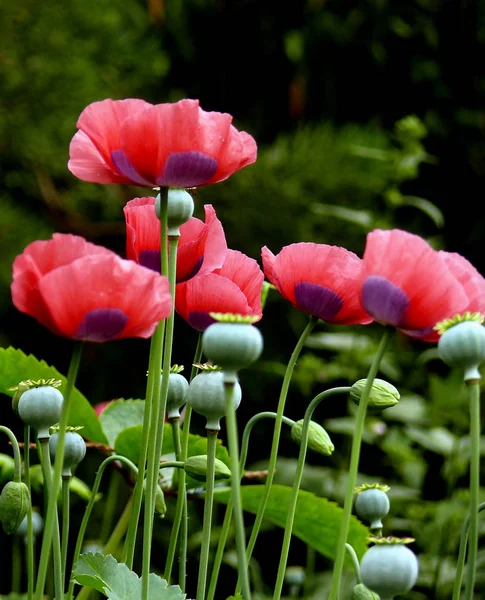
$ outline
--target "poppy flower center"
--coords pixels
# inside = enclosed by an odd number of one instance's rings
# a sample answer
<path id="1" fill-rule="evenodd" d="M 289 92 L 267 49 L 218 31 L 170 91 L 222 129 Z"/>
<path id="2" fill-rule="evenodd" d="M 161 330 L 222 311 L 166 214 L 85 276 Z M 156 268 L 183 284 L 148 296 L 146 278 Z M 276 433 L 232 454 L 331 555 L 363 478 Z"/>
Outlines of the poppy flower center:
<path id="1" fill-rule="evenodd" d="M 160 252 L 157 250 L 141 250 L 139 254 L 139 264 L 150 269 L 159 273 L 161 272 L 161 263 Z"/>
<path id="2" fill-rule="evenodd" d="M 91 310 L 86 313 L 73 338 L 85 341 L 96 342 L 104 342 L 115 338 L 125 327 L 129 319 L 121 310 L 112 308 L 100 308 Z"/>
<path id="3" fill-rule="evenodd" d="M 294 290 L 295 298 L 299 308 L 304 311 L 325 321 L 331 321 L 341 309 L 343 305 L 343 300 L 337 293 L 332 290 L 321 285 L 305 282 L 300 282 L 295 285 Z"/>
<path id="4" fill-rule="evenodd" d="M 212 324 L 216 322 L 208 313 L 201 311 L 194 311 L 189 313 L 187 321 L 191 327 L 200 331 L 204 331 Z"/>
<path id="5" fill-rule="evenodd" d="M 199 151 L 188 151 L 186 152 L 175 152 L 170 154 L 167 159 L 162 173 L 156 179 L 157 185 L 164 186 L 183 187 L 181 188 L 195 187 L 203 184 L 213 177 L 217 171 L 219 162 L 215 159 Z"/>
<path id="6" fill-rule="evenodd" d="M 184 274 L 182 274 L 180 279 L 177 279 L 177 283 L 182 283 L 187 281 L 193 278 L 200 270 L 204 260 L 204 255 L 203 255 L 198 258 L 198 259 L 194 264 L 188 273 Z"/>
<path id="7" fill-rule="evenodd" d="M 116 150 L 111 152 L 111 159 L 115 167 L 119 174 L 125 177 L 135 183 L 141 186 L 151 186 L 153 183 L 145 179 L 138 173 L 128 158 L 125 154 L 123 150 Z"/>
<path id="8" fill-rule="evenodd" d="M 376 321 L 392 325 L 398 327 L 401 323 L 409 304 L 409 299 L 403 290 L 382 276 L 369 276 L 364 283 L 362 291 L 362 303 L 365 309 Z"/>

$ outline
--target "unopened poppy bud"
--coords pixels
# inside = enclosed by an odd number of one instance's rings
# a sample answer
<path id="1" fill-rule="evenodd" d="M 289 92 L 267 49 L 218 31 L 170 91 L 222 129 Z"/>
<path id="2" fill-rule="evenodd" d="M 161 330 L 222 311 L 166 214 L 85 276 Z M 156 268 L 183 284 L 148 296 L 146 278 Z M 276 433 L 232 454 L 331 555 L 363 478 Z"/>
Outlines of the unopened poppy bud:
<path id="1" fill-rule="evenodd" d="M 160 485 L 157 485 L 155 497 L 155 504 L 154 509 L 157 514 L 162 518 L 164 518 L 167 511 L 164 493 Z M 145 494 L 146 492 L 146 478 L 143 482 L 143 488 Z"/>
<path id="2" fill-rule="evenodd" d="M 399 391 L 390 383 L 381 379 L 376 378 L 373 382 L 368 401 L 368 411 L 370 414 L 379 412 L 395 405 L 399 402 L 400 396 Z M 354 383 L 350 390 L 350 396 L 353 402 L 358 405 L 367 383 L 367 379 L 361 379 Z"/>
<path id="3" fill-rule="evenodd" d="M 351 600 L 379 600 L 379 596 L 361 583 L 354 586 L 351 598 Z"/>
<path id="4" fill-rule="evenodd" d="M 26 484 L 22 482 L 11 481 L 5 485 L 0 496 L 0 518 L 5 533 L 10 534 L 16 531 L 29 510 L 30 504 L 30 496 L 28 488 Z"/>
<path id="5" fill-rule="evenodd" d="M 310 421 L 308 431 L 308 448 L 326 456 L 328 456 L 332 454 L 335 448 L 328 434 L 325 429 L 314 421 Z M 303 425 L 304 420 L 303 419 L 296 422 L 291 429 L 291 438 L 299 445 L 301 445 Z"/>
<path id="6" fill-rule="evenodd" d="M 188 457 L 184 463 L 184 468 L 187 474 L 198 481 L 205 482 L 207 477 L 207 455 L 198 455 L 194 456 Z M 227 479 L 231 477 L 231 472 L 227 466 L 220 460 L 216 458 L 215 461 L 215 481 Z"/>

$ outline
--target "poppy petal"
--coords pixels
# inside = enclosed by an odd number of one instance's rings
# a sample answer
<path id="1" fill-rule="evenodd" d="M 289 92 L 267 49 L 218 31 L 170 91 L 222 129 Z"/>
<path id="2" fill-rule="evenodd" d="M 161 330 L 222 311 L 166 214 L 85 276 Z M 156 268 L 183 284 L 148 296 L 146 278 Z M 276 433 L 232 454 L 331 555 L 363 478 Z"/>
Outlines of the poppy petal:
<path id="1" fill-rule="evenodd" d="M 78 131 L 73 137 L 70 143 L 68 167 L 72 174 L 84 181 L 103 184 L 109 183 L 124 184 L 129 184 L 130 180 L 118 174 L 105 160 L 94 145 L 91 139 L 83 131 Z"/>

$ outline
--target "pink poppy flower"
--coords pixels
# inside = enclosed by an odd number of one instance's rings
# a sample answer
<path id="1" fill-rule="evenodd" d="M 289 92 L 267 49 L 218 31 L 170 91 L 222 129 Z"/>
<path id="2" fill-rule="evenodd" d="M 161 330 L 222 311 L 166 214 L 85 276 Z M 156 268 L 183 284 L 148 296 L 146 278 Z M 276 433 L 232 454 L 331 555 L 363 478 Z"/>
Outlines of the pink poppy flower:
<path id="1" fill-rule="evenodd" d="M 158 186 L 188 188 L 221 182 L 240 169 L 256 161 L 257 151 L 255 140 L 247 132 L 239 132 L 232 124 L 232 116 L 225 113 L 207 112 L 199 108 L 199 100 L 185 99 L 178 102 L 153 105 L 138 99 L 115 100 L 108 99 L 88 105 L 82 112 L 77 122 L 78 131 L 71 141 L 68 168 L 79 179 L 96 183 L 113 183 L 154 187 Z"/>
<path id="2" fill-rule="evenodd" d="M 477 312 L 481 313 L 485 316 L 485 279 L 469 261 L 459 254 L 442 251 L 438 253 L 443 256 L 449 269 L 453 274 L 462 286 L 468 298 L 468 304 L 465 310 L 472 313 Z"/>
<path id="3" fill-rule="evenodd" d="M 22 254 L 16 257 L 13 265 L 12 300 L 17 309 L 33 317 L 53 332 L 67 338 L 84 341 L 101 342 L 130 337 L 150 338 L 159 321 L 170 315 L 172 303 L 167 279 L 130 261 L 121 259 L 114 252 L 87 242 L 83 238 L 68 234 L 54 234 L 52 239 L 47 241 L 36 241 L 28 245 Z"/>
<path id="4" fill-rule="evenodd" d="M 362 305 L 380 323 L 394 326 L 410 336 L 426 341 L 438 341 L 438 333 L 432 329 L 437 323 L 467 309 L 468 299 L 463 287 L 449 267 L 442 253 L 435 250 L 421 237 L 401 230 L 377 230 L 368 233 L 363 260 L 364 264 L 362 294 Z"/>
<path id="5" fill-rule="evenodd" d="M 183 283 L 177 284 L 176 295 L 176 312 L 194 328 L 203 332 L 215 320 L 208 314 L 212 312 L 237 314 L 247 316 L 262 317 L 261 294 L 264 276 L 257 262 L 239 251 L 227 250 L 226 258 L 222 267 L 211 273 L 197 276 Z"/>
<path id="6" fill-rule="evenodd" d="M 227 246 L 223 227 L 211 205 L 205 205 L 205 222 L 193 217 L 181 226 L 177 252 L 177 283 L 186 281 L 198 274 L 203 274 L 214 271 L 222 266 L 227 250 Z M 155 213 L 155 198 L 151 197 L 136 198 L 127 203 L 124 209 L 127 236 L 126 249 L 128 258 L 142 265 L 158 272 L 160 271 L 160 222 Z"/>
<path id="7" fill-rule="evenodd" d="M 357 255 L 341 247 L 305 242 L 285 246 L 276 257 L 266 246 L 262 248 L 263 269 L 267 278 L 277 289 L 283 297 L 291 302 L 294 307 L 329 323 L 346 325 L 371 323 L 372 319 L 362 307 L 359 296 L 362 261 Z"/>

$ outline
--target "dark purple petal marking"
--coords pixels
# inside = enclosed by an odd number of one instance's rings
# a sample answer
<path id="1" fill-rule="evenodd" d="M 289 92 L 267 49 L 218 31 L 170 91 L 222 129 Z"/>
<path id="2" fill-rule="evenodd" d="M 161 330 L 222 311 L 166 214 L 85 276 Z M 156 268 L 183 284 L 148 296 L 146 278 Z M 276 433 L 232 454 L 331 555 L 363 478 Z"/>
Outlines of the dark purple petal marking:
<path id="1" fill-rule="evenodd" d="M 161 272 L 161 261 L 160 252 L 156 250 L 142 250 L 139 254 L 139 265 L 146 267 L 159 273 Z"/>
<path id="2" fill-rule="evenodd" d="M 129 160 L 126 156 L 123 150 L 116 150 L 111 152 L 111 158 L 115 167 L 119 174 L 131 180 L 134 184 L 142 186 L 149 186 L 153 187 L 154 183 L 147 180 L 140 176 Z"/>
<path id="3" fill-rule="evenodd" d="M 217 171 L 219 162 L 215 159 L 199 151 L 188 151 L 186 152 L 178 152 L 170 154 L 167 159 L 163 171 L 156 179 L 157 185 L 163 186 L 184 187 L 182 188 L 195 187 L 203 184 L 213 177 Z"/>
<path id="4" fill-rule="evenodd" d="M 418 339 L 422 339 L 428 336 L 434 332 L 435 333 L 434 327 L 430 327 L 426 328 L 413 330 L 409 329 L 401 329 L 402 332 L 411 337 Z"/>
<path id="5" fill-rule="evenodd" d="M 294 290 L 296 302 L 299 308 L 304 311 L 325 321 L 330 321 L 336 316 L 343 306 L 343 301 L 337 293 L 330 289 L 320 285 L 306 282 L 301 282 L 296 284 Z"/>
<path id="6" fill-rule="evenodd" d="M 204 255 L 202 255 L 196 262 L 193 267 L 190 273 L 181 279 L 176 281 L 178 282 L 176 283 L 182 283 L 187 281 L 194 277 L 200 270 L 202 266 L 204 259 Z"/>
<path id="7" fill-rule="evenodd" d="M 188 317 L 188 321 L 189 325 L 196 329 L 200 331 L 204 331 L 212 324 L 216 322 L 208 313 L 201 311 L 194 311 L 189 313 Z"/>
<path id="8" fill-rule="evenodd" d="M 389 281 L 387 278 L 380 276 L 369 276 L 364 283 L 362 293 L 362 303 L 366 311 L 377 321 L 384 324 L 389 324 L 398 327 L 402 321 L 409 305 L 409 299 L 403 290 Z"/>
<path id="9" fill-rule="evenodd" d="M 104 342 L 114 339 L 125 327 L 129 319 L 121 310 L 112 308 L 97 308 L 86 313 L 74 337 L 79 340 L 94 342 Z"/>

